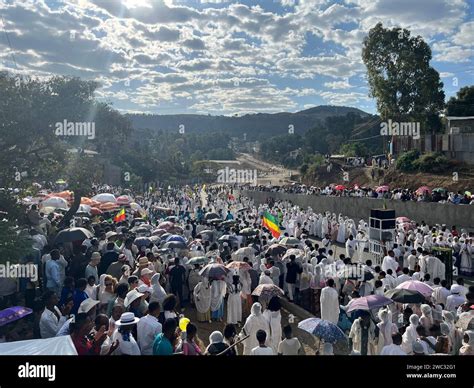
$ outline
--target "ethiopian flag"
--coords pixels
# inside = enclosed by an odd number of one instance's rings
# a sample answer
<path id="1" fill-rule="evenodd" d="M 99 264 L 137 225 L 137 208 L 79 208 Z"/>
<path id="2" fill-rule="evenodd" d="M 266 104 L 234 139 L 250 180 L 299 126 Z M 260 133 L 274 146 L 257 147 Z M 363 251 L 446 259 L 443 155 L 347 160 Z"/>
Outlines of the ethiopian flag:
<path id="1" fill-rule="evenodd" d="M 280 236 L 281 232 L 279 227 L 279 223 L 276 217 L 266 211 L 263 216 L 262 223 L 262 225 L 268 229 L 271 233 L 274 238 L 278 238 Z"/>
<path id="2" fill-rule="evenodd" d="M 123 207 L 115 216 L 113 220 L 117 223 L 123 221 L 125 221 L 126 217 L 125 210 Z"/>

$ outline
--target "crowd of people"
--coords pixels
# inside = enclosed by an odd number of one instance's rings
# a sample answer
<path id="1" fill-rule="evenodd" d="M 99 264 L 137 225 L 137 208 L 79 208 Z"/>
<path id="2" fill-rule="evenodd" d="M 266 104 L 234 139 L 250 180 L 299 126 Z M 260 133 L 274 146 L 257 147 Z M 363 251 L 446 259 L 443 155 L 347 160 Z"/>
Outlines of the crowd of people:
<path id="1" fill-rule="evenodd" d="M 21 301 L 33 310 L 32 320 L 22 319 L 0 326 L 2 342 L 33 338 L 44 340 L 60 336 L 70 336 L 78 355 L 296 355 L 306 353 L 293 316 L 287 317 L 281 305 L 298 305 L 344 335 L 337 342 L 319 335 L 315 352 L 319 354 L 388 355 L 433 354 L 474 355 L 474 287 L 465 287 L 463 277 L 474 274 L 472 235 L 453 226 L 399 223 L 393 244 L 386 244 L 380 256 L 370 256 L 367 222 L 329 213 L 318 214 L 283 201 L 259 205 L 227 187 L 168 188 L 137 194 L 126 193 L 130 200 L 122 217 L 108 213 L 74 218 L 74 228 L 59 229 L 62 214 L 54 212 L 44 215 L 41 202 L 29 209 L 28 218 L 36 221 L 30 226 L 35 253 L 27 259 L 41 268 L 39 280 L 10 285 L 2 279 L 2 309 Z M 449 285 L 451 269 L 435 254 L 437 248 L 448 248 L 454 258 L 454 269 L 462 275 Z M 261 225 L 266 213 L 278 220 L 278 231 L 270 231 Z M 200 330 L 205 324 L 213 328 L 206 345 L 200 337 Z M 123 194 L 121 188 L 95 187 L 98 193 L 105 190 L 118 196 Z M 66 239 L 60 234 L 77 232 L 79 227 L 83 236 Z M 379 303 L 371 306 L 373 297 Z"/>
<path id="2" fill-rule="evenodd" d="M 463 191 L 451 192 L 442 188 L 435 188 L 432 190 L 427 187 L 421 187 L 417 189 L 398 188 L 390 189 L 388 185 L 383 185 L 375 187 L 364 187 L 357 185 L 350 186 L 338 185 L 330 185 L 323 187 L 309 186 L 294 183 L 294 184 L 281 186 L 265 185 L 248 185 L 244 186 L 245 190 L 271 192 L 278 192 L 295 194 L 314 195 L 336 196 L 341 197 L 357 197 L 387 199 L 405 201 L 435 202 L 440 203 L 468 205 L 474 204 L 474 198 L 470 191 Z"/>

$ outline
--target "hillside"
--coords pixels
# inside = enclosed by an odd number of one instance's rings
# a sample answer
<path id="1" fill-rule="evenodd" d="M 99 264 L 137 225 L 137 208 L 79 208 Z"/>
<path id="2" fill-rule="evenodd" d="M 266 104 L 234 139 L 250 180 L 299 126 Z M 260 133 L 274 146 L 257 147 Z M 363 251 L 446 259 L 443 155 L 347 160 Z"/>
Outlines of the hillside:
<path id="1" fill-rule="evenodd" d="M 239 116 L 218 116 L 191 114 L 161 115 L 126 114 L 135 129 L 142 129 L 146 128 L 167 131 L 178 131 L 182 124 L 186 132 L 207 131 L 223 131 L 232 136 L 241 137 L 245 133 L 249 141 L 262 139 L 271 136 L 286 134 L 292 124 L 295 134 L 303 134 L 308 130 L 322 124 L 328 117 L 343 116 L 349 113 L 354 113 L 366 118 L 374 117 L 363 111 L 356 108 L 343 106 L 319 106 L 294 113 L 286 112 L 271 114 L 262 113 Z"/>

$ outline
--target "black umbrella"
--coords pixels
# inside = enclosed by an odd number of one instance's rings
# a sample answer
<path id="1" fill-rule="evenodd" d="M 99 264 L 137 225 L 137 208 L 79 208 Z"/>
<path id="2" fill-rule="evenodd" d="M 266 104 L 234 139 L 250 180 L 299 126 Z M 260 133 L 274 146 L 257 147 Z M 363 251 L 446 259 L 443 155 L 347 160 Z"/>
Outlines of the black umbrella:
<path id="1" fill-rule="evenodd" d="M 217 213 L 211 212 L 209 212 L 205 214 L 205 220 L 220 219 L 220 217 Z"/>
<path id="2" fill-rule="evenodd" d="M 186 248 L 186 244 L 181 241 L 168 241 L 170 242 L 166 242 L 163 246 L 163 248 L 176 249 L 182 249 Z"/>
<path id="3" fill-rule="evenodd" d="M 76 227 L 65 229 L 58 233 L 55 240 L 55 244 L 69 242 L 78 241 L 92 238 L 93 236 L 92 232 L 84 228 Z"/>
<path id="4" fill-rule="evenodd" d="M 422 303 L 426 302 L 425 297 L 419 292 L 414 290 L 400 289 L 395 288 L 385 292 L 385 296 L 393 300 L 393 301 L 406 304 L 407 303 Z"/>

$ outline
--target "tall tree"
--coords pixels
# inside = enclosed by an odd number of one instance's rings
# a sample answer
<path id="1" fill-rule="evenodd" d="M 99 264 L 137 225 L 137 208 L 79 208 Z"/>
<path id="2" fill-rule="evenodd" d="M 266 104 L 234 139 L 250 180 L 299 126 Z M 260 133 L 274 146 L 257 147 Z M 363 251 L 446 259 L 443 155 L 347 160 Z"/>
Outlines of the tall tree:
<path id="1" fill-rule="evenodd" d="M 474 86 L 467 86 L 462 88 L 457 92 L 456 97 L 451 97 L 447 104 L 447 116 L 474 116 Z"/>
<path id="2" fill-rule="evenodd" d="M 396 121 L 419 121 L 424 132 L 434 132 L 441 129 L 441 123 L 439 119 L 433 121 L 444 107 L 444 97 L 443 84 L 440 80 L 439 74 L 429 63 L 432 57 L 431 49 L 420 36 L 411 36 L 409 30 L 399 28 L 387 29 L 383 27 L 382 23 L 378 23 L 369 32 L 363 43 L 362 58 L 367 68 L 368 81 L 370 89 L 370 96 L 376 99 L 378 111 L 384 121 L 390 119 Z"/>

